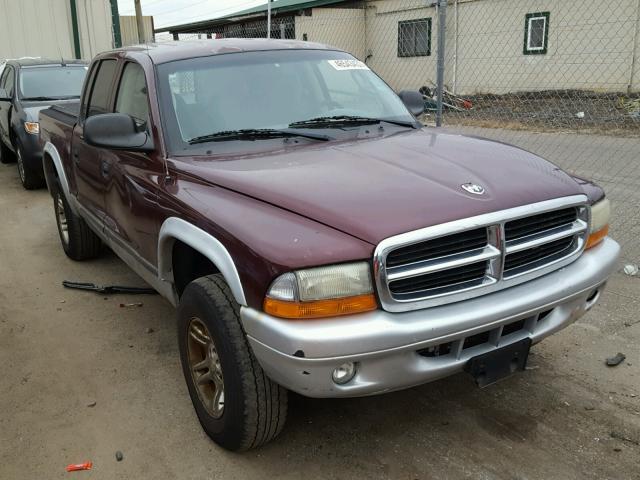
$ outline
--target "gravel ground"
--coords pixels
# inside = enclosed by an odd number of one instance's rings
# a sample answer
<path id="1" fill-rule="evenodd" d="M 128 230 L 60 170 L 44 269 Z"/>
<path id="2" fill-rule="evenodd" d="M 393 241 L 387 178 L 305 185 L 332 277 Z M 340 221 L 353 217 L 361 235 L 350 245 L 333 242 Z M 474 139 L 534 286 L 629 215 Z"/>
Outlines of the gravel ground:
<path id="1" fill-rule="evenodd" d="M 640 95 L 636 94 L 631 96 L 615 93 L 604 93 L 576 90 L 558 90 L 552 91 L 511 93 L 502 95 L 485 94 L 465 97 L 473 103 L 473 109 L 458 111 L 445 109 L 445 123 L 483 127 L 499 127 L 504 128 L 507 123 L 511 129 L 546 131 L 548 132 L 567 131 L 597 133 L 606 131 L 608 135 L 640 137 Z"/>
<path id="2" fill-rule="evenodd" d="M 463 373 L 422 387 L 377 397 L 342 400 L 314 400 L 292 395 L 289 420 L 282 435 L 264 448 L 240 455 L 222 451 L 203 434 L 192 408 L 179 364 L 173 308 L 158 296 L 107 296 L 62 289 L 62 279 L 137 285 L 143 282 L 109 251 L 96 261 L 76 263 L 65 258 L 57 237 L 50 199 L 45 191 L 27 192 L 21 189 L 14 165 L 0 165 L 0 478 L 4 480 L 42 478 L 148 479 L 381 478 L 406 479 L 640 479 L 640 279 L 615 274 L 596 308 L 577 323 L 533 348 L 529 370 L 480 391 Z M 94 463 L 93 471 L 66 474 L 65 465 L 88 460 Z M 624 352 L 628 359 L 615 369 L 604 366 L 605 357 Z M 119 308 L 120 303 L 143 301 L 143 308 Z M 115 451 L 122 451 L 124 459 L 116 462 Z"/>

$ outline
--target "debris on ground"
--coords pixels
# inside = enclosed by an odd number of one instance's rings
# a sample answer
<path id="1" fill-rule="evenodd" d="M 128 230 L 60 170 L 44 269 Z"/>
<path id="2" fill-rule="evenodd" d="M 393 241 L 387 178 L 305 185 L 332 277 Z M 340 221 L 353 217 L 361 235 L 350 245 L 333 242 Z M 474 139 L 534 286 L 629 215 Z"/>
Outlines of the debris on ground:
<path id="1" fill-rule="evenodd" d="M 582 111 L 575 113 L 576 118 L 581 119 L 583 119 L 585 117 L 585 113 Z"/>
<path id="2" fill-rule="evenodd" d="M 115 453 L 115 457 L 118 462 L 122 461 L 123 459 L 123 453 L 120 451 L 116 451 Z"/>
<path id="3" fill-rule="evenodd" d="M 638 446 L 640 446 L 640 442 L 636 440 L 630 438 L 624 434 L 621 433 L 616 431 L 612 431 L 610 434 L 611 438 L 612 438 L 626 442 Z"/>
<path id="4" fill-rule="evenodd" d="M 142 307 L 144 303 L 140 302 L 136 302 L 134 303 L 120 303 L 119 306 L 121 308 L 141 307 Z"/>
<path id="5" fill-rule="evenodd" d="M 149 327 L 146 329 L 146 333 L 149 334 L 154 332 L 154 329 L 150 327 Z"/>
<path id="6" fill-rule="evenodd" d="M 632 264 L 628 264 L 624 266 L 623 271 L 626 275 L 632 276 L 636 276 L 638 274 L 639 270 L 639 269 L 638 265 Z"/>
<path id="7" fill-rule="evenodd" d="M 76 289 L 80 290 L 93 291 L 97 293 L 104 294 L 122 293 L 127 294 L 157 294 L 156 290 L 146 287 L 134 287 L 114 285 L 106 286 L 100 286 L 93 283 L 79 282 L 65 280 L 61 283 L 65 288 Z"/>
<path id="8" fill-rule="evenodd" d="M 636 138 L 640 136 L 639 122 L 640 118 L 640 109 L 636 106 L 640 99 L 637 94 L 633 93 L 633 98 L 627 95 L 579 90 L 546 90 L 548 91 L 516 92 L 501 94 L 467 94 L 464 98 L 472 103 L 473 109 L 445 109 L 445 123 L 449 126 L 462 126 L 509 129 L 514 130 L 533 130 L 543 132 L 564 132 L 577 130 L 581 133 L 594 133 Z M 584 117 L 575 115 L 580 112 L 584 113 Z"/>
<path id="9" fill-rule="evenodd" d="M 640 99 L 636 99 L 627 101 L 624 101 L 621 97 L 620 102 L 620 107 L 627 111 L 628 115 L 633 118 L 636 118 L 640 119 Z"/>
<path id="10" fill-rule="evenodd" d="M 96 401 L 92 401 L 86 404 L 87 407 L 92 408 L 96 406 L 97 402 Z"/>
<path id="11" fill-rule="evenodd" d="M 606 365 L 612 367 L 616 366 L 623 362 L 626 358 L 626 356 L 622 353 L 618 352 L 615 356 L 607 358 L 606 361 Z"/>
<path id="12" fill-rule="evenodd" d="M 89 461 L 79 464 L 71 464 L 67 465 L 66 470 L 68 472 L 87 470 L 91 470 L 91 469 L 93 465 L 91 461 Z"/>
<path id="13" fill-rule="evenodd" d="M 473 109 L 473 103 L 468 99 L 455 94 L 443 87 L 443 108 L 458 111 L 463 111 Z M 428 111 L 437 111 L 437 88 L 434 82 L 430 82 L 433 88 L 430 88 L 426 86 L 422 86 L 419 91 L 423 96 L 425 104 L 425 109 Z"/>

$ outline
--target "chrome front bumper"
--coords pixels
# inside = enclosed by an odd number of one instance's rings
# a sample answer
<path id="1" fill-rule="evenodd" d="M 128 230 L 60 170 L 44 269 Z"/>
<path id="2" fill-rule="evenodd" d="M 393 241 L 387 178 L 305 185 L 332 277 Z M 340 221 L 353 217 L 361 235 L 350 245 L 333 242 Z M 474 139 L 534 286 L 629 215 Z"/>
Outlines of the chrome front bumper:
<path id="1" fill-rule="evenodd" d="M 535 343 L 574 322 L 594 305 L 609 276 L 615 268 L 620 248 L 616 241 L 606 238 L 601 244 L 585 252 L 570 265 L 526 283 L 479 297 L 446 305 L 402 313 L 390 313 L 382 310 L 337 318 L 302 321 L 283 320 L 246 307 L 241 308 L 242 322 L 253 350 L 264 370 L 272 379 L 288 389 L 309 397 L 343 397 L 371 395 L 411 387 L 462 371 L 469 358 L 528 337 Z M 332 379 L 332 371 L 344 362 L 357 362 L 358 367 L 356 376 L 346 385 L 336 385 Z M 521 321 L 522 328 L 503 336 L 503 327 Z M 426 352 L 445 345 L 448 353 L 435 356 Z M 484 342 L 468 348 L 469 343 L 477 343 L 478 337 L 486 338 Z"/>

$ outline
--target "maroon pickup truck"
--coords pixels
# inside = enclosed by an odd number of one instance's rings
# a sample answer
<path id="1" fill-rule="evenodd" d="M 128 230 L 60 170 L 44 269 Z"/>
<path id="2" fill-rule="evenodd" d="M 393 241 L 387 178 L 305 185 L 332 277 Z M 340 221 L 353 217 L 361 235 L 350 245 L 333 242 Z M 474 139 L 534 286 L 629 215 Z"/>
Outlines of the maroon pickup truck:
<path id="1" fill-rule="evenodd" d="M 275 437 L 284 426 L 288 389 L 309 397 L 344 397 L 377 394 L 410 387 L 466 370 L 482 387 L 525 367 L 530 346 L 575 321 L 594 305 L 616 263 L 620 247 L 607 236 L 610 206 L 599 186 L 571 176 L 536 155 L 502 143 L 422 127 L 414 115 L 422 113 L 422 99 L 415 91 L 396 94 L 363 63 L 344 52 L 309 42 L 227 39 L 123 49 L 101 54 L 93 60 L 79 104 L 47 108 L 39 114 L 45 173 L 64 250 L 74 261 L 95 257 L 104 243 L 177 308 L 180 357 L 189 392 L 202 427 L 217 443 L 232 451 L 256 447 Z"/>

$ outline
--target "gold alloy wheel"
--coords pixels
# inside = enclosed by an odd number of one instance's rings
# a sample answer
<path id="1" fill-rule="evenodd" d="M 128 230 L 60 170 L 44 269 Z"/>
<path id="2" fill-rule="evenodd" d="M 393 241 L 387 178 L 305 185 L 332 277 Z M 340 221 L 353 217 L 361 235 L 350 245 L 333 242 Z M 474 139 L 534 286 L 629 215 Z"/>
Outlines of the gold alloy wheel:
<path id="1" fill-rule="evenodd" d="M 69 241 L 69 237 L 68 224 L 64 204 L 63 200 L 60 193 L 59 193 L 56 200 L 55 211 L 56 209 L 56 217 L 61 237 L 65 245 L 68 245 Z"/>
<path id="2" fill-rule="evenodd" d="M 223 375 L 219 357 L 213 340 L 205 324 L 199 318 L 195 317 L 190 320 L 188 328 L 187 346 L 189 366 L 193 382 L 197 389 L 200 400 L 209 414 L 215 418 L 219 418 L 223 415 L 225 397 Z"/>

